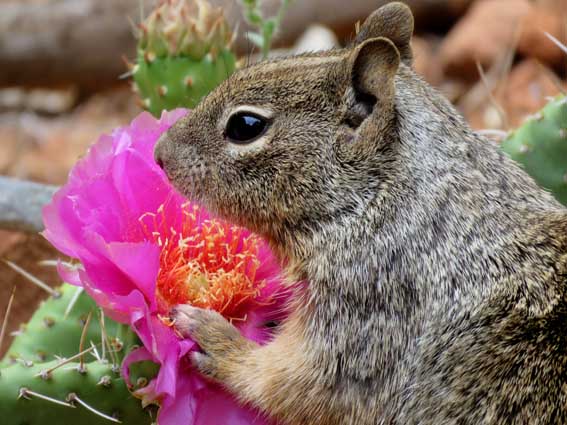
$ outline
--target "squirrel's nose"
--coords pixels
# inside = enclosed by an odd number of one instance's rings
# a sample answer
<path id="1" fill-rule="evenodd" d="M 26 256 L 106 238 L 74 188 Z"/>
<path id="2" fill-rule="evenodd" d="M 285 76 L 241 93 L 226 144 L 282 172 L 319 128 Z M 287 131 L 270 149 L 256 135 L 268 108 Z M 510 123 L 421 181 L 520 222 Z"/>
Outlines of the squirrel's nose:
<path id="1" fill-rule="evenodd" d="M 155 161 L 160 168 L 163 169 L 164 167 L 163 161 L 158 155 L 155 159 Z"/>

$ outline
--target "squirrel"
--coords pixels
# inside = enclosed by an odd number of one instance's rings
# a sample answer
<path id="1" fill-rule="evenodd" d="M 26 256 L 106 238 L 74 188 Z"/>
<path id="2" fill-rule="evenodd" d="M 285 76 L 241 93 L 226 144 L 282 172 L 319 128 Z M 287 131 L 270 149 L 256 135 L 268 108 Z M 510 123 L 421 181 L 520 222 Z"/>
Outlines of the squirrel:
<path id="1" fill-rule="evenodd" d="M 370 424 L 567 424 L 567 210 L 488 140 L 471 130 L 451 104 L 412 70 L 413 17 L 408 7 L 395 1 L 380 8 L 370 15 L 347 48 L 263 61 L 237 71 L 159 139 L 154 156 L 176 188 L 220 216 L 262 235 L 270 243 L 290 281 L 305 283 L 296 287 L 288 318 L 280 324 L 272 340 L 262 347 L 242 337 L 235 327 L 216 312 L 180 305 L 171 314 L 179 331 L 197 341 L 202 350 L 192 354 L 192 363 L 207 377 L 219 383 L 241 401 L 259 409 L 283 424 L 363 425 Z"/>

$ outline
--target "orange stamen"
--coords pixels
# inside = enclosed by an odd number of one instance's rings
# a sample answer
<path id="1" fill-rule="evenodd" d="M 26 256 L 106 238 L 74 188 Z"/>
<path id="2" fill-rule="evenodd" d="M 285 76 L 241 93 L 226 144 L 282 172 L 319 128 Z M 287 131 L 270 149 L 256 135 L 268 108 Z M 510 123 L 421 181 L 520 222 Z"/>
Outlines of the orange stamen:
<path id="1" fill-rule="evenodd" d="M 257 297 L 265 283 L 256 281 L 256 273 L 260 265 L 259 254 L 260 239 L 254 235 L 244 236 L 244 229 L 216 219 L 198 221 L 199 207 L 195 205 L 183 204 L 183 219 L 182 229 L 175 230 L 168 225 L 163 205 L 156 214 L 148 213 L 140 218 L 141 226 L 147 239 L 161 246 L 160 267 L 157 280 L 156 293 L 160 310 L 165 312 L 171 307 L 178 304 L 190 304 L 197 307 L 216 310 L 229 319 L 241 320 L 245 316 L 241 310 L 243 305 Z"/>

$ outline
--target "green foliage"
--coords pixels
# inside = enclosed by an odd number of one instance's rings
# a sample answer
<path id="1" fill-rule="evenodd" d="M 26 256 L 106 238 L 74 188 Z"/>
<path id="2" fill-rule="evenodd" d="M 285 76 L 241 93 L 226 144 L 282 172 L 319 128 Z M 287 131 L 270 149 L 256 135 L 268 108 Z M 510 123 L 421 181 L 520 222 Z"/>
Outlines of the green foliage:
<path id="1" fill-rule="evenodd" d="M 280 8 L 277 14 L 273 17 L 265 18 L 261 10 L 261 0 L 241 0 L 244 10 L 244 15 L 248 23 L 253 27 L 257 29 L 256 32 L 250 32 L 246 34 L 250 41 L 261 49 L 263 57 L 267 59 L 272 44 L 273 38 L 292 0 L 282 0 Z"/>
<path id="2" fill-rule="evenodd" d="M 99 414 L 105 415 L 118 420 L 122 423 L 135 425 L 150 424 L 152 421 L 148 411 L 142 409 L 140 401 L 132 396 L 116 368 L 105 362 L 95 361 L 82 365 L 78 362 L 67 363 L 48 373 L 50 369 L 58 365 L 60 361 L 56 360 L 50 362 L 31 365 L 25 365 L 20 361 L 0 371 L 0 416 L 3 425 L 40 425 L 44 424 L 73 425 L 107 425 L 113 422 Z M 96 410 L 98 414 L 85 407 L 83 403 Z"/>
<path id="3" fill-rule="evenodd" d="M 567 96 L 560 96 L 549 102 L 539 113 L 532 117 L 524 124 L 509 135 L 507 139 L 503 141 L 501 147 L 511 158 L 520 163 L 529 174 L 543 187 L 549 190 L 562 204 L 567 205 Z"/>

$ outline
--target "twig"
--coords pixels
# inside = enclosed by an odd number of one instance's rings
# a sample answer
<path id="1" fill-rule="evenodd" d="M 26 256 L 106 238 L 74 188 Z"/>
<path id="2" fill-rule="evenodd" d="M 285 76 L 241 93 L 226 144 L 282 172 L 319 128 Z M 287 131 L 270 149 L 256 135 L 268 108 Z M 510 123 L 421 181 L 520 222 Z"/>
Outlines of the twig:
<path id="1" fill-rule="evenodd" d="M 509 133 L 506 131 L 498 129 L 480 129 L 482 130 L 477 130 L 477 133 L 484 136 L 495 139 L 498 141 L 502 141 L 503 140 L 507 137 Z"/>
<path id="2" fill-rule="evenodd" d="M 567 91 L 563 85 L 563 82 L 557 74 L 545 66 L 538 62 L 537 64 L 539 69 L 549 78 L 554 85 L 558 91 L 560 93 L 564 95 L 567 94 Z M 553 95 L 552 98 L 554 97 Z"/>
<path id="3" fill-rule="evenodd" d="M 4 318 L 0 332 L 0 350 L 1 350 L 8 322 L 9 317 L 11 310 L 13 301 L 15 296 L 16 286 L 14 286 L 10 297 L 8 303 L 5 313 Z"/>
<path id="4" fill-rule="evenodd" d="M 55 298 L 61 297 L 61 294 L 42 281 L 31 274 L 14 263 L 8 260 L 3 260 L 5 264 L 21 275 L 27 279 L 32 283 L 42 289 L 49 293 L 49 294 Z"/>
<path id="5" fill-rule="evenodd" d="M 57 189 L 55 186 L 46 185 L 0 176 L 0 229 L 30 232 L 35 233 L 43 230 L 42 211 L 43 206 L 49 202 Z"/>
<path id="6" fill-rule="evenodd" d="M 47 267 L 58 267 L 60 264 L 65 266 L 69 268 L 76 268 L 77 266 L 78 265 L 72 263 L 59 260 L 43 260 L 38 262 L 38 266 L 39 265 Z"/>
<path id="7" fill-rule="evenodd" d="M 102 359 L 106 360 L 106 347 L 108 343 L 106 332 L 105 323 L 105 317 L 104 313 L 102 309 L 100 309 L 100 314 L 99 319 L 101 331 L 101 335 L 102 355 Z M 112 351 L 110 345 L 108 346 L 110 354 L 111 352 L 111 358 L 112 356 Z"/>
<path id="8" fill-rule="evenodd" d="M 549 39 L 561 50 L 565 53 L 567 54 L 567 45 L 564 44 L 555 37 L 549 33 L 547 32 L 543 33 L 546 35 L 548 39 Z"/>
<path id="9" fill-rule="evenodd" d="M 99 363 L 103 361 L 103 359 L 99 354 L 97 349 L 96 348 L 95 344 L 91 341 L 90 340 L 90 344 L 93 349 L 93 355 Z M 103 347 L 104 349 L 104 344 Z"/>
<path id="10" fill-rule="evenodd" d="M 507 114 L 498 102 L 495 97 L 492 91 L 490 83 L 487 78 L 483 68 L 479 61 L 476 61 L 476 66 L 480 76 L 482 82 L 485 86 L 487 95 L 490 101 L 498 113 L 500 117 L 500 123 L 504 128 L 508 128 L 508 121 Z"/>

